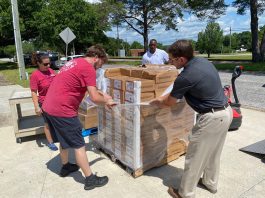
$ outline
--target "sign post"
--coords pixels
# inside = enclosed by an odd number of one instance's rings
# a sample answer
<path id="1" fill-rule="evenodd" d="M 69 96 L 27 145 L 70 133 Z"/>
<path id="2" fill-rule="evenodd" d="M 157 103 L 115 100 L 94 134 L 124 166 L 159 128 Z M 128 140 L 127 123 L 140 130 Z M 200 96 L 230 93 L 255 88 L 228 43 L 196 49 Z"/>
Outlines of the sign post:
<path id="1" fill-rule="evenodd" d="M 65 54 L 67 60 L 68 44 L 72 41 L 76 38 L 76 37 L 72 31 L 69 27 L 68 27 L 64 29 L 59 35 L 63 40 L 66 44 L 66 52 Z"/>

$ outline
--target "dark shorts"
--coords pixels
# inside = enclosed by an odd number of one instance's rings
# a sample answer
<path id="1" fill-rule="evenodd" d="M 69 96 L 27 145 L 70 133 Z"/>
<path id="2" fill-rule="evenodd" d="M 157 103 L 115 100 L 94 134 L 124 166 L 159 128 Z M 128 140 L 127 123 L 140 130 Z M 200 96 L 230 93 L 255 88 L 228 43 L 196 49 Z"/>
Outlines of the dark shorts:
<path id="1" fill-rule="evenodd" d="M 44 116 L 46 117 L 47 123 L 48 123 L 51 135 L 54 142 L 60 142 L 61 146 L 63 149 L 72 148 L 80 148 L 86 145 L 83 137 L 82 134 L 82 126 L 77 116 L 75 117 L 58 117 L 50 115 L 47 113 L 43 111 Z"/>

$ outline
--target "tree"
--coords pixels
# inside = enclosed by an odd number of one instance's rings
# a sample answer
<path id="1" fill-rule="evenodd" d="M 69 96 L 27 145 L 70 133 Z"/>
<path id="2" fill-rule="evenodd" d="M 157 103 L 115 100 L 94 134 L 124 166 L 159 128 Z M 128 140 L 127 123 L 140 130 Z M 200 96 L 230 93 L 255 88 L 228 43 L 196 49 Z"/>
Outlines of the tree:
<path id="1" fill-rule="evenodd" d="M 130 49 L 142 49 L 143 47 L 144 46 L 140 43 L 136 41 L 135 41 L 130 45 Z"/>
<path id="2" fill-rule="evenodd" d="M 217 52 L 221 47 L 223 39 L 223 32 L 220 27 L 218 23 L 213 22 L 209 22 L 206 27 L 205 31 L 198 34 L 198 46 L 200 51 L 205 51 L 207 54 L 209 59 L 211 53 L 213 52 Z"/>
<path id="3" fill-rule="evenodd" d="M 85 48 L 95 43 L 103 43 L 107 41 L 107 38 L 103 32 L 109 30 L 108 13 L 106 12 L 101 12 L 101 5 L 97 4 L 91 4 L 83 0 L 70 0 L 66 1 L 54 0 L 18 0 L 18 5 L 21 35 L 23 41 L 33 42 L 35 46 L 40 48 L 45 45 L 46 49 L 50 48 L 64 52 L 64 43 L 59 36 L 59 33 L 67 27 L 71 28 L 77 37 L 74 42 L 77 53 L 85 50 Z M 12 16 L 10 0 L 0 0 L 0 45 L 5 46 L 14 44 L 14 35 L 12 21 Z"/>
<path id="4" fill-rule="evenodd" d="M 241 48 L 239 47 L 242 47 L 242 43 L 241 45 L 238 38 L 238 34 L 237 33 L 233 33 L 231 36 L 229 35 L 225 35 L 223 38 L 223 46 L 230 50 L 228 50 L 228 52 L 230 51 L 230 53 L 232 48 L 234 50 Z M 231 37 L 231 50 L 230 48 L 230 39 Z"/>
<path id="5" fill-rule="evenodd" d="M 111 5 L 111 15 L 119 18 L 121 22 L 127 27 L 132 29 L 138 33 L 143 36 L 144 44 L 144 49 L 147 50 L 148 46 L 148 35 L 151 30 L 153 30 L 155 25 L 160 24 L 165 26 L 165 30 L 173 29 L 177 31 L 177 18 L 183 18 L 183 12 L 187 11 L 195 13 L 199 17 L 216 17 L 221 14 L 226 6 L 223 0 L 212 0 L 208 1 L 198 0 L 187 0 L 189 1 L 181 0 L 137 0 L 133 1 L 127 0 L 121 0 L 117 1 L 109 0 L 103 0 L 103 3 Z"/>
<path id="6" fill-rule="evenodd" d="M 205 45 L 204 32 L 202 31 L 203 32 L 199 32 L 198 35 L 198 39 L 196 45 L 196 49 L 198 49 L 200 54 L 204 53 L 205 49 Z"/>
<path id="7" fill-rule="evenodd" d="M 264 11 L 265 7 L 265 0 L 235 0 L 233 3 L 233 7 L 234 5 L 237 9 L 237 13 L 241 15 L 245 14 L 247 9 L 250 9 L 251 19 L 251 23 L 252 43 L 252 60 L 253 62 L 257 62 L 261 60 L 261 56 L 260 52 L 258 36 L 258 16 L 262 15 Z"/>
<path id="8" fill-rule="evenodd" d="M 18 0 L 19 20 L 20 24 L 21 36 L 23 40 L 29 40 L 36 37 L 39 33 L 38 34 L 37 28 L 34 24 L 35 21 L 34 16 L 37 12 L 40 12 L 42 8 L 46 1 L 44 0 Z M 10 0 L 0 0 L 0 45 L 3 46 L 12 45 L 15 43 L 12 19 L 12 15 L 11 2 Z"/>
<path id="9" fill-rule="evenodd" d="M 98 10 L 100 9 L 99 5 L 90 4 L 85 1 L 81 0 L 70 0 L 66 1 L 54 0 L 50 0 L 48 4 L 39 12 L 34 15 L 35 19 L 34 25 L 37 27 L 40 34 L 36 39 L 38 42 L 45 43 L 50 43 L 51 48 L 57 48 L 64 53 L 65 44 L 59 36 L 59 33 L 67 27 L 71 29 L 76 36 L 76 38 L 73 42 L 77 53 L 83 52 L 88 47 L 93 44 L 98 43 L 103 43 L 107 41 L 107 37 L 105 35 L 103 31 L 108 29 L 108 24 L 103 18 L 105 13 L 102 13 Z"/>
<path id="10" fill-rule="evenodd" d="M 261 42 L 260 47 L 261 60 L 264 61 L 265 61 L 265 25 L 262 27 L 260 27 L 260 38 Z"/>
<path id="11" fill-rule="evenodd" d="M 251 39 L 252 35 L 251 37 L 251 32 L 247 31 L 242 31 L 244 32 L 239 33 L 236 35 L 238 42 L 239 46 L 238 44 L 238 47 L 243 47 L 249 51 L 252 51 Z"/>

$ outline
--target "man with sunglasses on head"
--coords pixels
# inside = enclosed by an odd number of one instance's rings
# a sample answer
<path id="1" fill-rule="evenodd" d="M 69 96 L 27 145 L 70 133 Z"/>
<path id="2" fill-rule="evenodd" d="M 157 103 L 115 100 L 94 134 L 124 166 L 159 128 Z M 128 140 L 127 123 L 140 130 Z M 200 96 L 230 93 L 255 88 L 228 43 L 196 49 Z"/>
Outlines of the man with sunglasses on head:
<path id="1" fill-rule="evenodd" d="M 212 193 L 216 193 L 219 173 L 220 158 L 227 132 L 232 120 L 232 109 L 228 104 L 227 98 L 225 97 L 221 82 L 219 75 L 214 65 L 204 58 L 194 57 L 191 43 L 186 40 L 178 40 L 169 47 L 169 62 L 178 69 L 184 69 L 176 79 L 171 93 L 153 100 L 149 104 L 161 107 L 166 107 L 176 105 L 177 100 L 182 99 L 184 95 L 187 102 L 198 114 L 197 121 L 191 132 L 185 160 L 185 166 L 179 189 L 175 189 L 170 187 L 168 191 L 171 196 L 175 198 L 194 198 L 197 184 L 198 185 Z"/>
<path id="2" fill-rule="evenodd" d="M 106 185 L 108 182 L 108 176 L 100 177 L 93 174 L 90 168 L 86 153 L 84 139 L 82 136 L 82 127 L 78 117 L 78 108 L 87 90 L 91 101 L 98 105 L 105 105 L 111 108 L 115 104 L 110 96 L 98 91 L 96 87 L 96 69 L 100 68 L 107 60 L 106 54 L 103 48 L 97 45 L 89 47 L 85 57 L 74 59 L 66 63 L 60 70 L 50 87 L 43 105 L 44 114 L 46 115 L 52 136 L 55 142 L 60 142 L 60 154 L 62 165 L 60 176 L 65 177 L 71 173 L 77 171 L 80 167 L 85 177 L 85 182 L 84 189 L 89 190 Z M 69 147 L 74 149 L 77 164 L 73 164 L 68 161 L 68 151 Z"/>
<path id="3" fill-rule="evenodd" d="M 143 55 L 142 64 L 142 65 L 149 64 L 159 64 L 159 65 L 163 64 L 167 64 L 169 58 L 167 52 L 166 52 L 163 50 L 157 48 L 157 41 L 155 39 L 151 39 L 149 43 L 149 50 Z"/>

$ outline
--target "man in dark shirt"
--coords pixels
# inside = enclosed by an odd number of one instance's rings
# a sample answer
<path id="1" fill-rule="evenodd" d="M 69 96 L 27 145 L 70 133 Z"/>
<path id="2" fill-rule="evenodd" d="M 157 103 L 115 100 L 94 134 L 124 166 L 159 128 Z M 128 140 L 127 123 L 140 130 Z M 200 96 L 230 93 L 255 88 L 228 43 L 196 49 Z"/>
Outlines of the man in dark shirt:
<path id="1" fill-rule="evenodd" d="M 219 173 L 220 157 L 225 140 L 227 132 L 232 120 L 232 108 L 227 104 L 227 99 L 224 94 L 219 75 L 213 64 L 212 64 L 206 59 L 193 56 L 193 49 L 191 43 L 186 40 L 179 40 L 172 44 L 169 49 L 169 60 L 171 64 L 175 65 L 177 69 L 183 68 L 183 70 L 177 78 L 174 83 L 173 89 L 170 94 L 155 99 L 149 104 L 154 105 L 162 108 L 176 104 L 177 100 L 185 97 L 187 102 L 198 114 L 197 122 L 193 128 L 189 138 L 189 143 L 186 155 L 184 172 L 182 177 L 180 186 L 178 190 L 170 187 L 168 191 L 171 196 L 175 198 L 195 198 L 195 190 L 198 183 L 203 187 L 212 193 L 216 193 Z"/>

